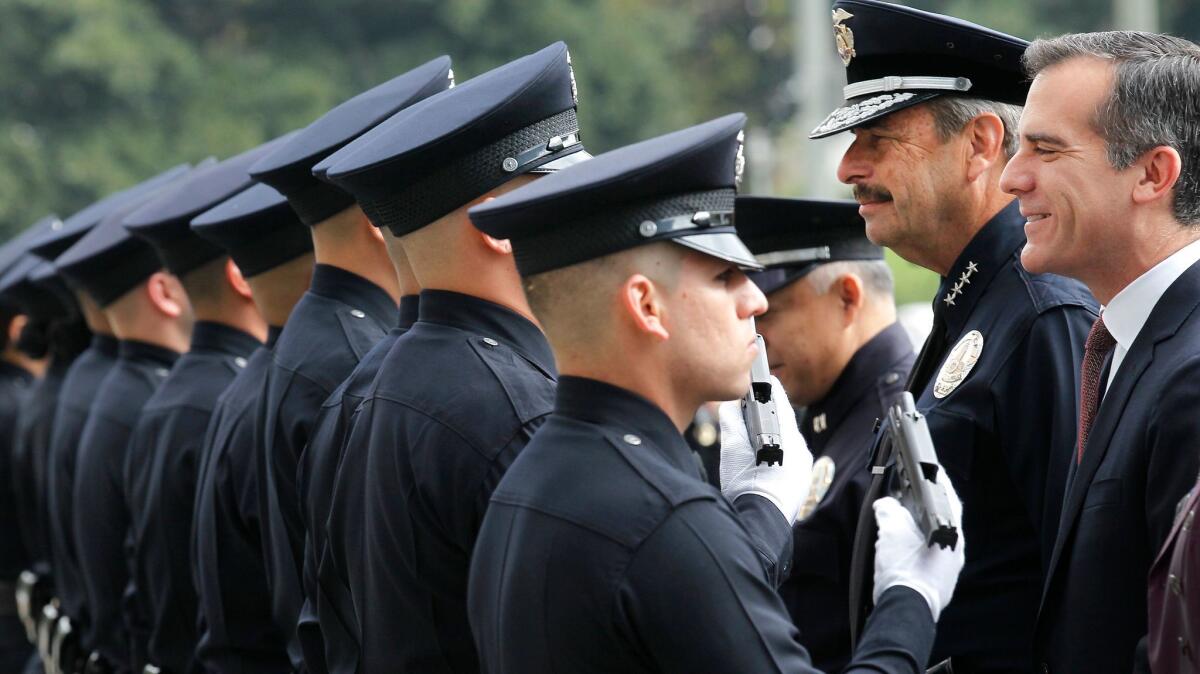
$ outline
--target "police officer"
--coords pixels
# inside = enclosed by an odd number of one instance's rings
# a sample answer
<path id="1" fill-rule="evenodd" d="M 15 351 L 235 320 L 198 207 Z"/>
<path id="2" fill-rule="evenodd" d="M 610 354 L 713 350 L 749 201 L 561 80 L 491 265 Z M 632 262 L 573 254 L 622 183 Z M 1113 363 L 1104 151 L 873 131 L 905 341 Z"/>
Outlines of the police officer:
<path id="1" fill-rule="evenodd" d="M 344 566 L 361 634 L 360 671 L 478 671 L 478 665 L 466 620 L 466 579 L 469 556 L 490 490 L 550 409 L 555 367 L 543 335 L 530 319 L 507 243 L 481 235 L 470 224 L 465 212 L 470 205 L 532 179 L 528 174 L 548 172 L 586 157 L 579 139 L 574 81 L 566 45 L 558 43 L 508 63 L 400 113 L 322 164 L 328 180 L 353 192 L 373 220 L 399 238 L 422 289 L 418 320 L 384 358 L 370 393 L 362 402 L 346 442 L 326 529 L 332 557 Z"/>
<path id="2" fill-rule="evenodd" d="M 562 371 L 553 414 L 499 482 L 483 522 L 471 565 L 469 605 L 471 624 L 485 672 L 814 671 L 774 587 L 788 573 L 791 530 L 807 490 L 811 460 L 781 386 L 774 380 L 784 457 L 781 465 L 757 464 L 737 401 L 721 408 L 723 494 L 705 483 L 680 434 L 699 403 L 743 396 L 756 350 L 752 319 L 766 308 L 766 300 L 740 269 L 758 267 L 735 233 L 732 219 L 745 115 L 736 114 L 611 152 L 471 210 L 474 225 L 495 238 L 511 239 L 530 305 L 546 329 Z M 879 609 L 849 671 L 922 671 L 939 609 L 948 601 L 962 561 L 962 549 L 927 548 L 908 512 L 890 497 L 875 505 L 880 518 Z"/>
<path id="3" fill-rule="evenodd" d="M 98 388 L 80 437 L 72 501 L 73 531 L 85 598 L 86 616 L 81 632 L 82 645 L 90 652 L 89 671 L 130 671 L 133 666 L 130 639 L 123 611 L 123 599 L 129 575 L 123 548 L 130 524 L 124 490 L 124 469 L 129 437 L 145 400 L 162 383 L 179 354 L 186 349 L 192 321 L 190 305 L 178 278 L 165 271 L 153 247 L 130 234 L 121 223 L 141 201 L 112 212 L 56 260 L 56 267 L 74 284 L 86 291 L 105 313 L 119 342 L 118 358 Z"/>
<path id="4" fill-rule="evenodd" d="M 261 399 L 272 348 L 291 311 L 310 284 L 313 265 L 312 236 L 281 194 L 266 185 L 257 185 L 239 193 L 192 220 L 193 232 L 226 250 L 243 274 L 259 312 L 269 327 L 265 344 L 257 348 L 217 401 L 203 439 L 192 525 L 192 568 L 198 603 L 196 659 L 206 671 L 286 674 L 294 671 L 287 653 L 287 635 L 273 621 L 259 526 L 256 473 L 262 438 L 254 424 L 256 406 Z"/>
<path id="5" fill-rule="evenodd" d="M 143 621 L 146 632 L 133 634 L 135 654 L 162 671 L 180 673 L 200 671 L 195 657 L 197 604 L 192 579 L 190 548 L 197 467 L 204 434 L 218 397 L 266 337 L 266 325 L 256 308 L 241 271 L 223 248 L 194 234 L 189 227 L 193 217 L 253 185 L 246 168 L 286 140 L 284 136 L 195 173 L 173 189 L 140 208 L 124 222 L 134 234 L 150 242 L 180 280 L 189 297 L 195 319 L 188 352 L 180 358 L 165 381 L 146 402 L 130 440 L 125 466 L 126 494 L 131 522 L 129 557 L 133 600 L 126 603 L 137 611 L 129 619 Z"/>
<path id="6" fill-rule="evenodd" d="M 86 656 L 78 647 L 78 634 L 72 621 L 84 618 L 85 589 L 79 571 L 73 532 L 72 489 L 79 440 L 89 407 L 95 400 L 100 384 L 116 360 L 118 344 L 107 318 L 90 295 L 79 287 L 68 284 L 93 337 L 89 346 L 72 364 L 65 375 L 54 418 L 54 429 L 50 439 L 47 491 L 48 528 L 56 595 L 50 617 L 57 621 L 53 626 L 57 667 L 63 672 L 79 671 Z M 140 200 L 185 174 L 191 168 L 181 164 L 143 182 L 99 200 L 62 221 L 62 227 L 54 227 L 38 236 L 31 246 L 33 252 L 52 263 L 113 210 Z"/>
<path id="7" fill-rule="evenodd" d="M 17 504 L 15 443 L 17 434 L 18 408 L 27 396 L 39 364 L 16 347 L 21 332 L 28 321 L 19 304 L 12 298 L 0 294 L 0 416 L 0 479 L 3 490 L 0 494 L 0 528 L 4 533 L 4 542 L 0 549 L 0 664 L 6 671 L 21 672 L 35 654 L 28 639 L 32 637 L 27 598 L 22 606 L 17 602 L 18 578 L 29 566 L 30 552 L 24 539 Z M 19 235 L 0 248 L 0 273 L 4 272 L 19 260 L 27 244 Z M 24 593 L 29 596 L 31 588 Z"/>
<path id="8" fill-rule="evenodd" d="M 737 233 L 767 270 L 748 275 L 769 300 L 769 308 L 755 323 L 766 344 L 773 375 L 778 377 L 792 403 L 805 409 L 799 427 L 815 459 L 811 488 L 795 529 L 792 576 L 779 589 L 817 669 L 840 672 L 850 657 L 848 566 L 860 510 L 870 478 L 868 459 L 876 420 L 885 418 L 887 409 L 902 390 L 915 356 L 909 336 L 896 320 L 892 277 L 879 247 L 867 240 L 856 202 L 739 196 L 735 206 Z"/>
<path id="9" fill-rule="evenodd" d="M 969 556 L 954 601 L 939 622 L 934 662 L 950 658 L 955 672 L 1030 671 L 1034 626 L 1044 571 L 1053 546 L 1063 494 L 1077 414 L 1076 381 L 1086 336 L 1098 308 L 1083 284 L 1057 276 L 1031 274 L 1019 263 L 1025 224 L 1015 200 L 1000 189 L 1000 174 L 1016 147 L 1016 124 L 1029 87 L 1019 61 L 1027 42 L 955 19 L 875 0 L 838 0 L 833 7 L 835 41 L 847 72 L 846 101 L 810 134 L 815 138 L 849 130 L 855 138 L 838 166 L 838 179 L 852 187 L 871 240 L 943 277 L 934 302 L 934 326 L 907 384 L 927 420 L 941 460 L 963 497 Z M 871 537 L 861 537 L 868 552 Z"/>
<path id="10" fill-rule="evenodd" d="M 313 166 L 396 112 L 448 88 L 453 83 L 449 57 L 440 57 L 346 102 L 305 128 L 293 141 L 258 162 L 250 171 L 256 178 L 285 194 L 302 220 L 312 227 L 317 263 L 309 292 L 296 308 L 274 349 L 264 401 L 257 414 L 265 448 L 258 474 L 263 542 L 276 620 L 288 636 L 293 666 L 299 671 L 306 660 L 309 672 L 324 672 L 323 648 L 318 641 L 301 651 L 297 629 L 304 598 L 302 580 L 304 529 L 296 477 L 301 454 L 310 439 L 313 421 L 323 402 L 395 323 L 402 290 L 383 237 L 346 190 L 321 182 L 313 173 Z"/>

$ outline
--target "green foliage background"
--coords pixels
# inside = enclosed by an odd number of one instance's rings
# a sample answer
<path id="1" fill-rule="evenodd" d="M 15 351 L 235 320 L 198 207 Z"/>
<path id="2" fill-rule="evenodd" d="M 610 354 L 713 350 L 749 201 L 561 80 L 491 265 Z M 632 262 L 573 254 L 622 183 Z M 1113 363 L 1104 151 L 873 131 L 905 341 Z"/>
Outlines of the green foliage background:
<path id="1" fill-rule="evenodd" d="M 792 76 L 791 3 L 785 0 L 254 0 L 0 0 L 0 240 L 53 211 L 65 217 L 103 195 L 180 162 L 227 156 L 304 125 L 341 100 L 442 53 L 451 54 L 459 81 L 562 38 L 570 45 L 579 83 L 583 132 L 590 149 L 600 151 L 735 110 L 746 110 L 753 124 L 774 136 L 786 134 L 795 108 L 787 81 Z M 951 13 L 1026 37 L 1106 27 L 1110 0 L 923 0 L 912 5 Z M 1200 33 L 1200 6 L 1186 0 L 1162 0 L 1163 25 L 1185 35 Z M 929 299 L 937 281 L 901 263 L 897 265 L 900 300 Z"/>

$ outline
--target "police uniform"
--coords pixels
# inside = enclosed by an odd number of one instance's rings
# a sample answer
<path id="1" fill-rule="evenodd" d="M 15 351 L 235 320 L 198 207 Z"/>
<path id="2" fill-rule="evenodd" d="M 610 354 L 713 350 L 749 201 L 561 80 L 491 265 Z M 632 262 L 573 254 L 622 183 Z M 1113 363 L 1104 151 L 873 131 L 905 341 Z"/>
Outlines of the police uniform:
<path id="1" fill-rule="evenodd" d="M 130 631 L 140 626 L 127 624 L 123 597 L 130 578 L 124 551 L 130 522 L 125 493 L 125 462 L 129 439 L 143 404 L 163 381 L 179 354 L 169 349 L 137 340 L 120 340 L 117 359 L 98 388 L 79 439 L 72 499 L 72 526 L 86 608 L 78 626 L 84 649 L 91 651 L 99 667 L 123 672 L 133 668 Z M 109 214 L 55 261 L 60 272 L 104 308 L 129 292 L 162 267 L 154 248 L 125 231 L 122 222 L 141 202 Z"/>
<path id="2" fill-rule="evenodd" d="M 15 602 L 18 578 L 30 565 L 31 550 L 24 534 L 25 525 L 19 506 L 20 483 L 24 478 L 18 479 L 21 461 L 16 451 L 19 418 L 18 411 L 29 394 L 29 389 L 34 380 L 33 374 L 13 363 L 0 360 L 0 529 L 4 534 L 0 550 L 0 593 L 0 632 L 0 667 L 13 672 L 21 672 L 34 651 L 27 639 L 28 626 L 23 626 L 18 616 L 18 606 Z M 20 258 L 22 247 L 19 237 L 0 248 L 0 273 Z M 19 305 L 0 293 L 0 310 L 12 316 L 22 313 Z"/>
<path id="3" fill-rule="evenodd" d="M 665 412 L 633 392 L 594 379 L 562 377 L 551 416 L 501 480 L 485 516 L 471 563 L 468 611 L 484 672 L 814 671 L 775 588 L 789 569 L 791 528 L 774 505 L 749 515 L 743 506 L 767 501 L 758 495 L 744 495 L 733 505 L 705 481 L 680 433 Z M 473 223 L 491 236 L 511 239 L 519 272 L 527 277 L 649 243 L 670 241 L 746 268 L 758 268 L 753 257 L 736 236 L 732 219 L 745 116 L 737 114 L 610 152 L 470 210 Z M 853 663 L 875 671 L 919 671 L 934 635 L 928 604 L 907 587 L 884 592 L 876 623 Z M 912 632 L 907 642 L 899 633 L 900 626 Z"/>
<path id="4" fill-rule="evenodd" d="M 58 613 L 56 631 L 63 632 L 56 640 L 67 659 L 60 663 L 65 671 L 77 670 L 78 659 L 87 655 L 78 649 L 77 621 L 86 621 L 85 602 L 86 592 L 80 572 L 74 534 L 73 513 L 73 485 L 80 437 L 90 407 L 95 400 L 100 385 L 117 358 L 118 341 L 110 335 L 95 334 L 90 344 L 72 364 L 65 375 L 55 413 L 54 429 L 51 433 L 46 486 L 48 498 L 47 508 L 49 537 Z M 31 243 L 31 251 L 53 263 L 93 228 L 101 219 L 119 209 L 128 208 L 185 175 L 191 169 L 187 164 L 172 168 L 145 181 L 95 202 L 42 233 Z"/>
<path id="5" fill-rule="evenodd" d="M 137 659 L 174 674 L 199 671 L 195 658 L 197 602 L 192 581 L 190 547 L 197 468 L 203 437 L 217 399 L 260 343 L 254 336 L 219 321 L 198 321 L 193 328 L 190 348 L 146 403 L 132 435 L 125 462 L 125 489 L 131 524 L 128 554 L 131 579 L 126 595 L 127 623 L 145 626 L 132 634 Z M 284 136 L 191 174 L 179 184 L 125 218 L 125 227 L 154 246 L 170 272 L 183 279 L 191 271 L 226 256 L 225 248 L 192 232 L 191 219 L 253 185 L 247 167 L 288 139 Z"/>
<path id="6" fill-rule="evenodd" d="M 398 324 L 366 354 L 350 375 L 326 400 L 317 416 L 309 444 L 302 455 L 297 477 L 306 532 L 303 565 L 303 580 L 305 599 L 298 628 L 302 645 L 307 653 L 322 647 L 327 668 L 330 672 L 353 671 L 357 658 L 359 637 L 355 614 L 350 604 L 349 582 L 343 571 L 345 564 L 336 564 L 326 542 L 325 534 L 333 492 L 346 438 L 359 405 L 369 394 L 382 362 L 399 337 L 409 330 L 418 318 L 419 296 L 401 297 Z"/>
<path id="7" fill-rule="evenodd" d="M 322 404 L 396 321 L 396 304 L 379 288 L 344 270 L 320 264 L 313 280 L 313 291 L 298 307 L 288 323 L 299 327 L 286 330 L 276 349 L 267 398 L 261 417 L 267 450 L 259 473 L 264 535 L 264 553 L 268 563 L 276 620 L 288 635 L 294 665 L 299 669 L 302 659 L 310 673 L 325 672 L 323 639 L 315 621 L 306 619 L 303 645 L 298 630 L 301 612 L 312 613 L 312 607 L 305 608 L 306 594 L 302 584 L 306 530 L 297 473 L 312 434 L 313 422 Z M 328 218 L 356 204 L 349 192 L 314 177 L 313 166 L 385 120 L 392 115 L 454 85 L 450 58 L 443 55 L 341 103 L 304 129 L 296 139 L 257 164 L 251 173 L 285 194 L 300 219 L 314 228 Z M 325 484 L 331 481 L 338 457 L 323 444 L 312 461 L 329 474 L 310 476 Z M 324 345 L 312 336 L 325 335 L 330 341 Z"/>
<path id="8" fill-rule="evenodd" d="M 271 614 L 259 529 L 256 470 L 260 437 L 254 424 L 254 412 L 263 392 L 263 381 L 280 328 L 272 326 L 266 343 L 238 365 L 240 371 L 215 401 L 199 452 L 195 500 L 191 515 L 191 571 L 198 602 L 194 662 L 207 671 L 291 672 L 284 633 L 277 629 Z M 281 193 L 261 183 L 235 195 L 192 220 L 192 232 L 227 251 L 247 279 L 251 279 L 312 251 L 311 232 L 297 217 Z"/>
<path id="9" fill-rule="evenodd" d="M 550 410 L 556 368 L 549 347 L 538 327 L 510 307 L 447 289 L 421 292 L 418 320 L 383 359 L 371 393 L 363 400 L 344 449 L 326 528 L 330 555 L 347 579 L 360 635 L 357 663 L 361 671 L 478 671 L 478 665 L 466 619 L 466 569 L 478 526 L 493 486 Z M 374 223 L 403 238 L 522 174 L 551 171 L 581 158 L 573 77 L 566 45 L 557 43 L 477 77 L 402 112 L 318 166 L 327 179 L 352 191 Z"/>
<path id="10" fill-rule="evenodd" d="M 869 456 L 876 423 L 902 390 L 915 356 L 910 339 L 898 322 L 875 334 L 855 352 L 823 397 L 809 404 L 800 419 L 800 429 L 815 460 L 812 486 L 801 512 L 803 520 L 794 526 L 793 565 L 790 577 L 779 589 L 816 667 L 824 671 L 840 671 L 850 658 L 849 602 L 849 566 L 854 535 L 870 479 Z M 827 201 L 739 196 L 735 209 L 738 234 L 767 270 L 749 275 L 767 297 L 807 275 L 822 264 L 841 261 L 884 261 L 883 250 L 866 239 L 865 226 L 854 201 Z"/>
<path id="11" fill-rule="evenodd" d="M 1099 308 L 1083 284 L 1062 277 L 1030 274 L 1020 265 L 1024 220 L 1015 201 L 992 216 L 960 253 L 942 280 L 934 302 L 934 326 L 908 382 L 919 410 L 925 413 L 938 455 L 963 501 L 967 559 L 952 601 L 940 617 L 933 662 L 951 658 L 955 671 L 1029 671 L 1032 666 L 1033 625 L 1043 576 L 1056 533 L 1069 455 L 1075 437 L 1077 376 L 1085 338 Z M 846 69 L 845 105 L 832 112 L 810 135 L 822 138 L 940 96 L 958 95 L 1017 105 L 1024 104 L 1029 82 L 1020 64 L 1026 41 L 956 19 L 874 0 L 837 0 L 833 10 L 835 40 Z"/>

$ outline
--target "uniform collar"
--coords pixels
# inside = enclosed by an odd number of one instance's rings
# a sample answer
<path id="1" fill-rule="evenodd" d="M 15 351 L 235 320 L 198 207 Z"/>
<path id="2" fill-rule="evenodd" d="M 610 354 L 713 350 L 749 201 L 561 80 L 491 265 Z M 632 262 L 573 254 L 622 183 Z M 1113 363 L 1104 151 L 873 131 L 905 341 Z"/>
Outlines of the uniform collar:
<path id="1" fill-rule="evenodd" d="M 34 374 L 19 366 L 9 362 L 0 360 L 0 378 L 5 380 L 14 379 L 27 383 L 34 379 Z"/>
<path id="2" fill-rule="evenodd" d="M 361 276 L 338 267 L 325 264 L 317 264 L 314 268 L 309 292 L 336 301 L 346 304 L 365 313 L 379 324 L 386 325 L 394 322 L 398 306 L 384 289 Z"/>
<path id="3" fill-rule="evenodd" d="M 254 337 L 241 330 L 222 323 L 210 321 L 198 321 L 194 326 L 191 341 L 190 352 L 211 352 L 236 356 L 247 356 L 262 344 Z"/>
<path id="4" fill-rule="evenodd" d="M 116 357 L 118 354 L 118 349 L 119 341 L 114 336 L 94 333 L 91 342 L 91 347 L 101 353 L 110 357 Z"/>
<path id="5" fill-rule="evenodd" d="M 406 295 L 401 298 L 399 306 L 399 312 L 396 327 L 401 330 L 408 330 L 418 320 L 419 308 L 419 295 Z"/>
<path id="6" fill-rule="evenodd" d="M 118 347 L 119 358 L 123 360 L 140 361 L 147 361 L 161 364 L 169 367 L 179 358 L 180 354 L 173 350 L 161 346 L 138 340 L 120 340 Z"/>
<path id="7" fill-rule="evenodd" d="M 947 276 L 943 277 L 934 304 L 934 311 L 944 317 L 949 336 L 959 333 L 992 279 L 1026 241 L 1024 233 L 1024 218 L 1020 215 L 1018 202 L 1014 199 L 1010 204 L 993 216 L 973 238 L 957 259 Z"/>
<path id="8" fill-rule="evenodd" d="M 865 343 L 851 358 L 825 397 L 809 406 L 805 415 L 804 433 L 807 438 L 829 438 L 837 425 L 875 385 L 881 376 L 912 352 L 912 344 L 904 328 L 897 322 L 888 326 Z M 822 417 L 821 431 L 814 427 L 813 421 Z"/>
<path id="9" fill-rule="evenodd" d="M 267 349 L 272 349 L 277 341 L 282 332 L 283 328 L 282 326 L 268 326 L 268 334 L 267 339 L 264 345 Z"/>
<path id="10" fill-rule="evenodd" d="M 446 325 L 495 339 L 514 349 L 549 376 L 556 377 L 557 371 L 553 354 L 547 341 L 540 329 L 529 320 L 506 307 L 477 297 L 451 291 L 426 289 L 420 293 L 419 322 Z"/>
<path id="11" fill-rule="evenodd" d="M 674 424 L 663 410 L 645 398 L 629 390 L 590 378 L 564 376 L 559 379 L 556 391 L 555 413 L 608 428 L 626 436 L 630 434 L 638 438 L 637 444 L 654 448 L 680 470 L 699 477 L 698 465 L 690 448 Z"/>

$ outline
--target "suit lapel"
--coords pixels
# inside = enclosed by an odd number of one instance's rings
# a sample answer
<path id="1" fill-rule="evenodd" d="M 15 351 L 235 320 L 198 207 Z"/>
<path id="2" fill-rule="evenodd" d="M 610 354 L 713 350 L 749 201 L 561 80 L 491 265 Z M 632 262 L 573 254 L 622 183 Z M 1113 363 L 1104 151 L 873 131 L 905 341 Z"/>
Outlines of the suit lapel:
<path id="1" fill-rule="evenodd" d="M 1102 401 L 1084 451 L 1082 460 L 1070 481 L 1042 597 L 1042 609 L 1056 575 L 1063 551 L 1076 523 L 1089 487 L 1108 450 L 1114 432 L 1127 404 L 1141 377 L 1154 360 L 1154 352 L 1157 344 L 1173 336 L 1195 308 L 1200 298 L 1200 261 L 1193 265 L 1170 286 L 1157 303 L 1119 368 L 1113 381 Z"/>

